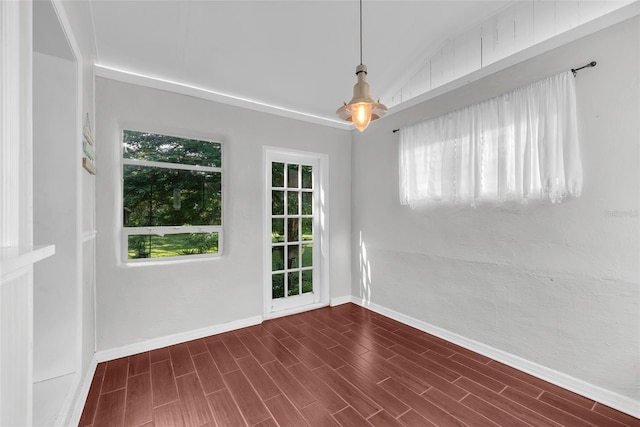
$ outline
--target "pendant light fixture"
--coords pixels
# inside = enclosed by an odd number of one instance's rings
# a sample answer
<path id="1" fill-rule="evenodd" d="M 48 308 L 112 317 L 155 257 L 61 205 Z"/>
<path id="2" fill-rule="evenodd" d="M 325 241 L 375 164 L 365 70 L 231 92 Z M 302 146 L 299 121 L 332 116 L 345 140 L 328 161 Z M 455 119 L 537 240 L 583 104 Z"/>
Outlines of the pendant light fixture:
<path id="1" fill-rule="evenodd" d="M 364 131 L 371 121 L 381 118 L 387 113 L 387 107 L 378 101 L 374 101 L 371 97 L 369 84 L 366 82 L 367 68 L 362 62 L 362 0 L 360 0 L 360 63 L 356 68 L 357 83 L 353 87 L 353 97 L 349 103 L 345 103 L 335 112 L 340 119 L 347 121 L 352 122 L 359 131 Z"/>

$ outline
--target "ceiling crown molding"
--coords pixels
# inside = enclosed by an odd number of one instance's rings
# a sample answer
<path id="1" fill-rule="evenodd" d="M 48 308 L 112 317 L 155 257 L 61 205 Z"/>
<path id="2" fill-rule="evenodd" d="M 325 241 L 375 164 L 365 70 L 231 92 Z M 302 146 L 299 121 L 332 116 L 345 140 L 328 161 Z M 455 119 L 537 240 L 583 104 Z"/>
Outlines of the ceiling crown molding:
<path id="1" fill-rule="evenodd" d="M 353 129 L 352 125 L 333 118 L 328 118 L 292 110 L 237 96 L 217 92 L 207 89 L 179 82 L 144 75 L 129 71 L 96 64 L 94 68 L 94 76 L 101 77 L 127 83 L 158 89 L 229 105 L 297 120 L 349 131 Z"/>

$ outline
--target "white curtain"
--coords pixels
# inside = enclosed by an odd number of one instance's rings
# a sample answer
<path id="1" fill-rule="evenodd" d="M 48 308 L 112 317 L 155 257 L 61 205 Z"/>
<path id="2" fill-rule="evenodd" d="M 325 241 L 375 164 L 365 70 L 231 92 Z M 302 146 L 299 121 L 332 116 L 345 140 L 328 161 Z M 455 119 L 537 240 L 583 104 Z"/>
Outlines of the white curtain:
<path id="1" fill-rule="evenodd" d="M 565 72 L 499 96 L 402 129 L 400 135 L 399 161 L 401 203 L 412 207 L 439 202 L 451 204 L 462 203 L 473 205 L 481 201 L 501 202 L 508 200 L 548 199 L 555 204 L 568 195 L 579 197 L 582 186 L 582 170 L 578 141 L 574 78 L 571 72 Z"/>

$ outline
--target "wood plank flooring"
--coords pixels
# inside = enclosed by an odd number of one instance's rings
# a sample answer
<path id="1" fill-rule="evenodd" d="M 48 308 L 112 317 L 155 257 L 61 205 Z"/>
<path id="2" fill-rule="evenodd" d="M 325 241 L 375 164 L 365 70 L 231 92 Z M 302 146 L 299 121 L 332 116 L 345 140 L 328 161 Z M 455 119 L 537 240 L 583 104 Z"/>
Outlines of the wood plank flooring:
<path id="1" fill-rule="evenodd" d="M 269 321 L 250 327 L 99 364 L 95 373 L 80 422 L 80 427 L 129 426 L 359 426 L 640 426 L 640 420 L 521 372 L 495 361 L 352 304 L 344 304 Z"/>

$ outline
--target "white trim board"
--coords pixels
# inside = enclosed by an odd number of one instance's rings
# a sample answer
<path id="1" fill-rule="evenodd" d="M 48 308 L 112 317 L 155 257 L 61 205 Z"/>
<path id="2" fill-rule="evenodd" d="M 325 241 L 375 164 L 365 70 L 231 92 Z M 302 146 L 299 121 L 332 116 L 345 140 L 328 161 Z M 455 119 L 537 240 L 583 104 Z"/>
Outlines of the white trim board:
<path id="1" fill-rule="evenodd" d="M 263 319 L 261 315 L 251 317 L 215 325 L 207 327 L 161 337 L 123 346 L 110 349 L 97 351 L 95 355 L 96 362 L 102 362 L 132 355 L 189 341 L 239 329 L 260 324 Z"/>
<path id="2" fill-rule="evenodd" d="M 412 327 L 428 333 L 490 358 L 543 380 L 633 416 L 640 418 L 640 402 L 594 385 L 555 370 L 457 334 L 403 314 L 391 309 L 364 300 L 358 297 L 352 296 L 351 302 Z"/>
<path id="3" fill-rule="evenodd" d="M 439 96 L 525 61 L 548 52 L 565 45 L 636 16 L 640 14 L 640 2 L 634 1 L 627 5 L 566 31 L 540 42 L 527 47 L 514 53 L 453 80 L 431 89 L 405 101 L 390 107 L 387 117 Z M 398 93 L 394 89 L 391 93 Z"/>
<path id="4" fill-rule="evenodd" d="M 62 424 L 73 425 L 79 425 L 80 420 L 89 393 L 91 384 L 93 380 L 98 363 L 95 354 L 94 355 L 90 362 L 84 377 L 79 384 L 79 390 L 74 403 L 68 416 L 68 422 Z M 60 417 L 63 422 L 65 417 Z"/>

